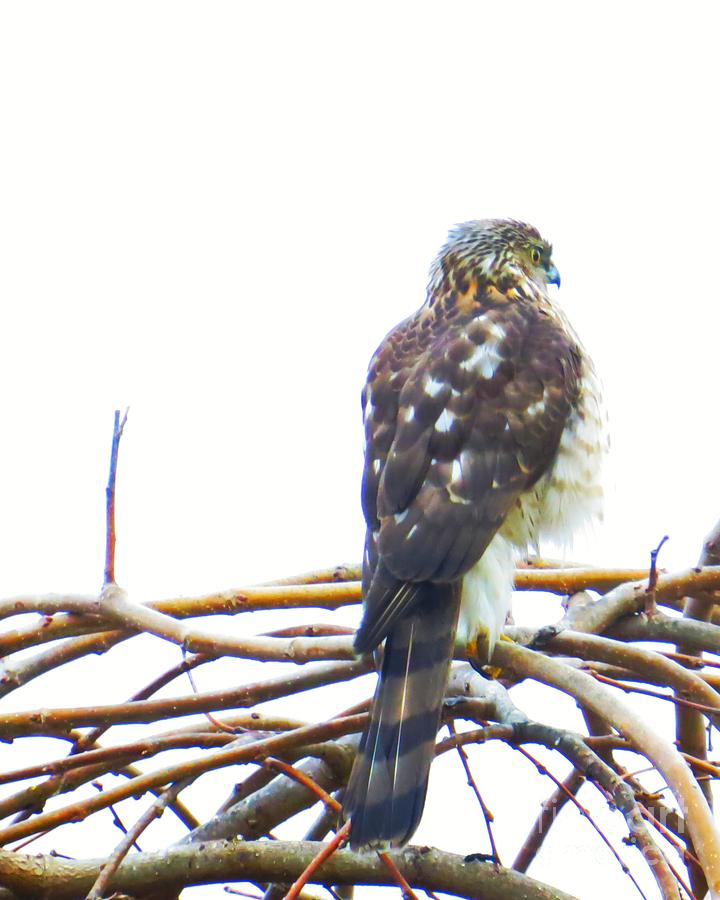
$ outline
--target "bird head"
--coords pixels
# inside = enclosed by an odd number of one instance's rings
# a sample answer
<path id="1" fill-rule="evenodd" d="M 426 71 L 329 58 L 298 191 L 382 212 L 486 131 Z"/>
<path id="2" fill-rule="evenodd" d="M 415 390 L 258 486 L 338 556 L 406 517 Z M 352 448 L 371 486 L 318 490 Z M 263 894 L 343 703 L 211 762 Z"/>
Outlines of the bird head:
<path id="1" fill-rule="evenodd" d="M 549 284 L 560 285 L 560 275 L 552 260 L 552 247 L 533 226 L 516 220 L 486 219 L 470 221 L 451 228 L 448 239 L 433 267 L 433 274 L 446 270 L 454 262 L 482 274 L 486 280 L 496 285 L 528 278 L 543 289 Z"/>

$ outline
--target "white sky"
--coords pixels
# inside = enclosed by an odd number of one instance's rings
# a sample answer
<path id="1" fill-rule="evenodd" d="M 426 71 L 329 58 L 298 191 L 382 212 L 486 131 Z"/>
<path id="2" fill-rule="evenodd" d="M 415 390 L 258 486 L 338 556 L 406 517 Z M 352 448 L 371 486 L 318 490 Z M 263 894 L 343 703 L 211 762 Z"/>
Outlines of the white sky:
<path id="1" fill-rule="evenodd" d="M 695 564 L 703 537 L 720 514 L 717 468 L 716 352 L 720 315 L 718 256 L 718 7 L 711 3 L 230 3 L 5 3 L 0 9 L 0 289 L 4 312 L 0 340 L 3 434 L 0 450 L 0 594 L 98 589 L 102 576 L 104 491 L 113 409 L 131 406 L 118 483 L 118 579 L 137 601 L 227 587 L 360 558 L 363 526 L 358 502 L 362 436 L 358 398 L 369 356 L 386 331 L 422 302 L 428 266 L 451 224 L 470 218 L 507 215 L 535 223 L 552 242 L 563 283 L 560 299 L 594 357 L 606 389 L 613 449 L 606 525 L 573 553 L 586 561 L 643 565 L 663 534 L 671 535 L 660 562 L 674 568 Z M 571 825 L 531 872 L 585 898 L 630 895 L 630 885 L 573 812 Z M 18 694 L 6 708 L 119 700 L 178 656 L 151 641 L 147 652 L 103 682 L 114 656 L 95 662 L 93 679 L 79 679 L 76 668 Z M 485 839 L 464 824 L 468 848 L 446 843 L 447 789 L 436 794 L 418 839 L 469 852 Z M 517 760 L 483 748 L 477 768 L 489 767 L 487 791 L 520 774 Z M 460 774 L 453 769 L 453 808 L 477 816 Z M 509 821 L 504 859 L 509 863 L 531 820 Z M 523 796 L 546 797 L 552 787 L 530 770 Z M 202 689 L 215 686 L 209 668 L 197 676 Z M 489 798 L 499 821 L 506 794 Z M 118 835 L 111 831 L 97 853 L 109 852 Z M 558 861 L 568 869 L 566 882 L 558 882 Z"/>

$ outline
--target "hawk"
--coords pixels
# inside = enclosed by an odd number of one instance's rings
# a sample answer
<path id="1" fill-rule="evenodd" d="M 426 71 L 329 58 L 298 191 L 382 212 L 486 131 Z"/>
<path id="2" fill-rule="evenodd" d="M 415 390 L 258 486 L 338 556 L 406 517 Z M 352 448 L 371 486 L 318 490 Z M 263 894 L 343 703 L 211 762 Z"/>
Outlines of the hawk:
<path id="1" fill-rule="evenodd" d="M 366 439 L 361 501 L 367 526 L 363 567 L 364 615 L 354 642 L 357 653 L 370 653 L 385 641 L 382 665 L 370 718 L 346 792 L 345 815 L 351 818 L 350 844 L 355 849 L 396 847 L 409 841 L 421 818 L 449 669 L 457 639 L 480 664 L 488 662 L 509 613 L 515 560 L 545 537 L 565 544 L 578 524 L 600 516 L 602 497 L 599 472 L 604 443 L 599 389 L 592 362 L 548 288 L 561 282 L 548 244 L 534 227 L 515 220 L 478 220 L 455 226 L 432 266 L 425 305 L 387 334 L 372 358 L 362 398 Z"/>

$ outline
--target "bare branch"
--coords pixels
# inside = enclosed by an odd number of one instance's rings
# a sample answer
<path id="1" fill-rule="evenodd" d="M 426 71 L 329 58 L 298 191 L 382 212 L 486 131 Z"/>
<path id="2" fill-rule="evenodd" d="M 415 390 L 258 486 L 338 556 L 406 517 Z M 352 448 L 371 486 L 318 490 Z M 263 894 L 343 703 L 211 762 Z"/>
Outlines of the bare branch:
<path id="1" fill-rule="evenodd" d="M 537 855 L 550 829 L 556 820 L 559 812 L 572 796 L 575 796 L 585 780 L 584 776 L 574 767 L 568 776 L 546 801 L 542 803 L 540 812 L 529 833 L 519 851 L 512 866 L 514 870 L 525 873 Z"/>
<path id="2" fill-rule="evenodd" d="M 115 545 L 116 541 L 115 518 L 115 490 L 119 445 L 128 416 L 128 408 L 120 419 L 120 411 L 116 410 L 114 416 L 114 424 L 108 482 L 106 490 L 106 547 L 104 577 L 103 585 L 115 582 Z"/>
<path id="3" fill-rule="evenodd" d="M 96 880 L 87 896 L 86 900 L 101 900 L 104 896 L 111 878 L 131 848 L 145 829 L 150 825 L 152 821 L 160 817 L 168 806 L 177 799 L 180 792 L 187 786 L 187 782 L 182 782 L 169 788 L 158 797 L 125 835 L 107 861 L 101 867 Z"/>
<path id="4" fill-rule="evenodd" d="M 151 723 L 163 718 L 172 718 L 193 713 L 233 708 L 246 708 L 262 702 L 290 695 L 324 685 L 352 679 L 371 670 L 371 664 L 366 660 L 312 665 L 288 675 L 232 689 L 199 693 L 195 695 L 93 707 L 48 710 L 42 709 L 20 713 L 7 713 L 0 721 L 0 739 L 7 740 L 29 735 L 43 735 L 66 736 L 71 728 L 78 728 L 133 723 Z"/>
<path id="5" fill-rule="evenodd" d="M 269 755 L 280 755 L 292 748 L 353 732 L 363 728 L 367 716 L 359 715 L 301 728 L 293 731 L 238 746 L 232 746 L 204 754 L 201 758 L 169 766 L 135 778 L 121 785 L 105 791 L 100 795 L 88 798 L 54 811 L 40 814 L 27 821 L 17 823 L 0 830 L 0 845 L 88 816 L 93 812 L 132 796 L 138 796 L 150 789 L 164 786 L 170 783 L 195 778 L 207 772 L 229 765 L 262 759 Z"/>
<path id="6" fill-rule="evenodd" d="M 653 762 L 668 783 L 683 812 L 697 853 L 710 884 L 720 884 L 720 839 L 710 810 L 687 765 L 673 745 L 661 738 L 615 696 L 603 688 L 588 675 L 521 647 L 505 642 L 498 642 L 493 663 L 515 670 L 517 674 L 538 679 L 576 697 L 581 703 L 609 721 Z M 662 868 L 662 860 L 649 861 L 657 878 Z"/>
<path id="7" fill-rule="evenodd" d="M 314 660 L 331 658 L 352 660 L 356 658 L 350 637 L 307 638 L 299 637 L 294 638 L 254 637 L 236 638 L 219 633 L 215 634 L 203 632 L 192 626 L 187 626 L 176 619 L 143 605 L 131 602 L 123 591 L 114 583 L 104 586 L 100 599 L 100 609 L 106 618 L 133 630 L 154 634 L 181 646 L 186 650 L 198 653 L 235 656 L 263 661 L 276 661 L 302 663 Z"/>
<path id="8" fill-rule="evenodd" d="M 256 794 L 244 797 L 183 838 L 182 843 L 196 843 L 240 836 L 247 840 L 257 839 L 297 813 L 314 805 L 318 799 L 316 794 L 303 785 L 285 775 L 274 777 L 266 786 L 262 781 Z M 326 756 L 303 763 L 299 768 L 302 773 L 328 793 L 346 784 L 360 737 L 354 734 L 335 742 L 336 753 L 332 754 L 333 745 L 325 745 L 328 751 Z"/>
<path id="9" fill-rule="evenodd" d="M 156 888 L 159 870 L 169 882 L 178 887 L 231 880 L 274 881 L 292 882 L 302 873 L 324 845 L 306 842 L 264 841 L 253 842 L 206 842 L 200 855 L 195 846 L 180 846 L 154 853 L 137 853 L 125 859 L 109 883 L 109 889 L 136 894 Z M 407 881 L 414 887 L 479 900 L 574 900 L 570 895 L 516 872 L 483 862 L 465 863 L 462 857 L 432 849 L 410 847 L 391 856 Z M 49 856 L 29 856 L 2 851 L 0 855 L 0 882 L 21 893 L 51 894 L 54 900 L 73 900 L 89 891 L 104 860 L 72 860 Z M 376 855 L 339 850 L 316 873 L 316 883 L 394 885 L 394 880 Z"/>
<path id="10" fill-rule="evenodd" d="M 676 733 L 678 749 L 685 754 L 704 761 L 707 757 L 707 742 L 704 717 L 696 711 L 678 706 L 676 710 Z M 705 622 L 711 622 L 717 595 L 705 595 L 688 596 L 685 601 L 683 615 L 687 619 Z M 704 541 L 699 561 L 700 566 L 715 565 L 720 563 L 720 520 Z M 702 896 L 707 888 L 707 882 L 700 866 L 692 860 L 688 866 L 691 882 L 695 892 Z M 699 785 L 710 807 L 714 805 L 711 785 L 706 781 L 698 781 Z M 677 648 L 678 653 L 702 658 L 702 651 L 679 644 Z M 698 769 L 697 764 L 691 763 L 691 767 L 697 775 Z"/>

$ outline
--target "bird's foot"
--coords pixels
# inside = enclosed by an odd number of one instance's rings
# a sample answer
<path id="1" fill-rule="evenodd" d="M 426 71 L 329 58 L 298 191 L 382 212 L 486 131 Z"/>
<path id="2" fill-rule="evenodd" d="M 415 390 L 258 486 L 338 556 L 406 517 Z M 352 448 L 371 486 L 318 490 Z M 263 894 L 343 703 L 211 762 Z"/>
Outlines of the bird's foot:
<path id="1" fill-rule="evenodd" d="M 496 680 L 500 678 L 503 671 L 501 667 L 491 665 L 489 660 L 488 645 L 487 639 L 481 634 L 476 638 L 471 640 L 467 646 L 467 659 L 474 670 L 483 676 L 492 680 Z M 499 640 L 514 643 L 513 639 L 507 635 L 501 634 Z"/>

